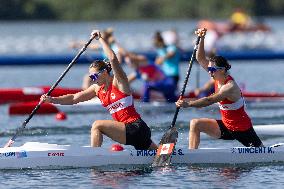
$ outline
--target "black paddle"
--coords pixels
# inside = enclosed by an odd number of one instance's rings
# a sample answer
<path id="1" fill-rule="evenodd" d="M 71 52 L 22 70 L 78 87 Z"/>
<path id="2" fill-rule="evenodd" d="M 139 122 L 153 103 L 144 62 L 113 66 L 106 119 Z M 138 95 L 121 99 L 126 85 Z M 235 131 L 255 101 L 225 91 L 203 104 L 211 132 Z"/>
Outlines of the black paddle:
<path id="1" fill-rule="evenodd" d="M 169 129 L 163 136 L 160 142 L 160 144 L 153 162 L 152 165 L 153 167 L 169 165 L 171 160 L 171 156 L 175 148 L 175 145 L 177 141 L 178 135 L 177 128 L 176 130 L 175 124 L 180 108 L 181 107 L 177 107 L 171 125 Z M 198 45 L 200 40 L 200 37 L 198 37 L 192 54 L 187 72 L 187 73 L 183 86 L 181 93 L 179 98 L 181 99 L 183 97 L 185 90 L 189 77 L 193 63 L 197 50 Z"/>
<path id="2" fill-rule="evenodd" d="M 86 50 L 88 46 L 92 41 L 95 37 L 95 35 L 93 35 L 89 40 L 81 49 L 78 53 L 73 59 L 65 70 L 61 75 L 59 78 L 49 90 L 47 93 L 48 97 L 51 93 L 63 78 L 71 68 L 76 62 L 79 58 L 82 53 Z M 4 148 L 9 147 L 14 143 L 17 137 L 25 128 L 27 124 L 40 107 L 43 102 L 44 101 L 40 101 L 37 106 L 36 106 L 28 117 L 23 123 L 21 127 L 17 129 L 15 134 L 8 142 L 4 147 Z"/>

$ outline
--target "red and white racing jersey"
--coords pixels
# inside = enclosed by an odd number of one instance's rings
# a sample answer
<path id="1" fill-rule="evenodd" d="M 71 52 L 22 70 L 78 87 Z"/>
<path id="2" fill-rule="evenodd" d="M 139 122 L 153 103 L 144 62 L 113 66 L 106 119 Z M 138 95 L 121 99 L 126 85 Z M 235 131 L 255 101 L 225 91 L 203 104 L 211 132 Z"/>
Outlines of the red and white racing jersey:
<path id="1" fill-rule="evenodd" d="M 252 123 L 251 120 L 247 114 L 245 110 L 245 104 L 244 99 L 241 95 L 241 98 L 238 100 L 234 102 L 227 99 L 226 99 L 222 101 L 218 102 L 222 118 L 222 120 L 224 124 L 229 130 L 234 131 L 245 131 L 252 127 Z M 226 79 L 225 84 L 229 82 L 229 81 L 234 79 L 230 76 L 228 76 L 227 81 Z M 218 83 L 219 82 L 215 81 L 215 91 L 218 91 Z"/>
<path id="2" fill-rule="evenodd" d="M 103 90 L 104 86 L 104 85 L 100 87 L 100 88 L 97 95 L 101 102 L 104 107 L 109 111 L 112 116 L 114 120 L 125 123 L 130 123 L 135 121 L 140 118 L 140 116 L 136 111 L 134 107 L 132 95 L 128 95 L 118 90 L 115 86 L 111 84 L 106 91 Z"/>

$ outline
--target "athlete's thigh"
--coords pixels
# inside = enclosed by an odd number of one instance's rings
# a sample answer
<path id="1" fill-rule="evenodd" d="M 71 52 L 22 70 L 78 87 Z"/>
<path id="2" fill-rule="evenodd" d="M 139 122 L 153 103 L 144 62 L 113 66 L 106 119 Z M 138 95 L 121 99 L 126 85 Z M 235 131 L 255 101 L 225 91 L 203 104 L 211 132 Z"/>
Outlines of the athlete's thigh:
<path id="1" fill-rule="evenodd" d="M 216 120 L 214 119 L 205 118 L 201 118 L 199 119 L 198 120 L 198 128 L 200 131 L 205 133 L 211 136 L 212 137 L 216 138 L 220 138 L 221 136 L 221 132 L 218 124 Z"/>
<path id="2" fill-rule="evenodd" d="M 101 132 L 109 137 L 114 140 L 124 144 L 126 143 L 126 127 L 124 123 L 111 120 L 100 120 L 100 130 Z"/>

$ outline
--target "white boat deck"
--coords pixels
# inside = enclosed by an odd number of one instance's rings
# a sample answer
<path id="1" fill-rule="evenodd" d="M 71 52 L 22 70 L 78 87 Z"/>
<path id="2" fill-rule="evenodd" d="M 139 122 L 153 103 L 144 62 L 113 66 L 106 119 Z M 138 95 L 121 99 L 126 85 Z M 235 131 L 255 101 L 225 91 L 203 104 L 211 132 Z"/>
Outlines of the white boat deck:
<path id="1" fill-rule="evenodd" d="M 0 148 L 0 169 L 40 168 L 60 168 L 71 167 L 75 168 L 82 167 L 90 167 L 112 165 L 124 165 L 151 164 L 155 155 L 156 151 L 146 150 L 125 150 L 116 152 L 103 148 L 94 148 L 87 146 L 80 147 L 80 146 L 61 145 L 35 142 L 29 142 L 20 147 Z M 250 148 L 243 147 L 225 148 L 204 148 L 196 150 L 181 149 L 177 147 L 172 157 L 172 163 L 189 164 L 232 164 L 255 163 L 265 163 L 284 162 L 284 144 L 282 143 L 270 147 Z"/>

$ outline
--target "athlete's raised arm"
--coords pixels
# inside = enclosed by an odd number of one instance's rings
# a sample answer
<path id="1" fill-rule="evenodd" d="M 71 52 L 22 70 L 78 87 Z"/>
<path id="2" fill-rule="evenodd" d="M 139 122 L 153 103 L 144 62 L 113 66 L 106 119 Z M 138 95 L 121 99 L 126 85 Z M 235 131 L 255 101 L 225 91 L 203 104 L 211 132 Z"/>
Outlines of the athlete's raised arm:
<path id="1" fill-rule="evenodd" d="M 110 62 L 113 71 L 114 79 L 114 83 L 119 89 L 127 94 L 130 94 L 131 92 L 128 82 L 128 79 L 126 74 L 123 70 L 119 62 L 117 57 L 113 51 L 107 43 L 102 37 L 100 31 L 96 30 L 95 29 L 92 33 L 92 35 L 95 35 L 96 39 L 100 42 L 105 53 Z"/>

